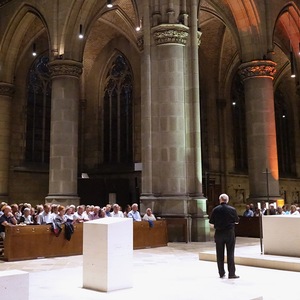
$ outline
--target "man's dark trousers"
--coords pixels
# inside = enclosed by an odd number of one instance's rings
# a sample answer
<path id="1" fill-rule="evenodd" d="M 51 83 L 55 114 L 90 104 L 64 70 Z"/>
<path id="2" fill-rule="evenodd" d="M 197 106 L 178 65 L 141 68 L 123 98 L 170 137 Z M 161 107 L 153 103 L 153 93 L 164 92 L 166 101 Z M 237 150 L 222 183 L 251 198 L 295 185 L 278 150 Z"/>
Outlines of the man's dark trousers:
<path id="1" fill-rule="evenodd" d="M 225 245 L 226 247 L 227 257 L 227 261 L 229 276 L 234 276 L 235 274 L 234 252 L 235 246 L 235 232 L 233 227 L 232 229 L 220 230 L 216 230 L 215 233 L 216 250 L 217 258 L 217 262 L 219 273 L 221 277 L 225 274 L 224 265 L 224 255 Z"/>

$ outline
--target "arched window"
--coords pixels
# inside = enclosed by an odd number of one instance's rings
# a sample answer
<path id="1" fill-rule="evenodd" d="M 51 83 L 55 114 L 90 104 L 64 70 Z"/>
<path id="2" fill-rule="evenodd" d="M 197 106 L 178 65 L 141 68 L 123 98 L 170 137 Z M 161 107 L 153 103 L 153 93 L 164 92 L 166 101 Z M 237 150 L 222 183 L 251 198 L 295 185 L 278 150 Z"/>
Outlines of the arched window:
<path id="1" fill-rule="evenodd" d="M 232 100 L 231 104 L 232 108 L 232 117 L 233 139 L 234 147 L 235 167 L 235 171 L 239 172 L 246 173 L 248 169 L 247 150 L 247 143 L 245 111 L 245 105 L 244 86 L 240 77 L 237 73 L 233 81 L 232 88 Z"/>
<path id="2" fill-rule="evenodd" d="M 132 143 L 133 139 L 132 118 L 132 82 L 133 78 L 131 69 L 127 61 L 123 55 L 118 54 L 113 61 L 107 74 L 104 95 L 104 104 L 103 119 L 104 123 L 103 142 L 103 159 L 104 163 L 131 163 L 133 160 L 133 150 Z"/>
<path id="3" fill-rule="evenodd" d="M 275 93 L 275 107 L 276 129 L 277 146 L 278 160 L 278 164 L 280 177 L 291 177 L 295 176 L 296 172 L 295 167 L 295 148 L 293 128 L 293 124 L 292 115 L 289 110 L 284 96 L 278 89 Z"/>
<path id="4" fill-rule="evenodd" d="M 28 75 L 27 82 L 28 91 L 27 106 L 26 142 L 25 160 L 28 162 L 49 163 L 50 145 L 50 127 L 51 105 L 51 83 L 47 64 L 49 60 L 47 56 L 40 56 L 33 63 Z"/>

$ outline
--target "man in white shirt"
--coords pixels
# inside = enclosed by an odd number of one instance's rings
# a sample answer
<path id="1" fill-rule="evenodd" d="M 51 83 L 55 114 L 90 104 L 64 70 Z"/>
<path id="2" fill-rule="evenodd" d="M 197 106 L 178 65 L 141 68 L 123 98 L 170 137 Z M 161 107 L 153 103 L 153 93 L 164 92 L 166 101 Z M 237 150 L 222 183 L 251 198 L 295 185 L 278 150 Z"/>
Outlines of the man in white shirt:
<path id="1" fill-rule="evenodd" d="M 44 210 L 38 216 L 37 220 L 37 224 L 41 225 L 48 224 L 52 224 L 53 218 L 53 216 L 50 210 L 50 205 L 48 204 L 44 204 L 43 207 Z"/>
<path id="2" fill-rule="evenodd" d="M 141 217 L 139 212 L 138 211 L 138 205 L 137 203 L 133 203 L 131 208 L 133 209 L 128 213 L 127 217 L 129 218 L 133 218 L 133 221 L 141 221 Z"/>
<path id="3" fill-rule="evenodd" d="M 119 217 L 123 218 L 124 216 L 123 212 L 121 210 L 120 212 L 120 207 L 119 205 L 115 203 L 113 206 L 113 212 L 111 214 L 112 217 Z"/>

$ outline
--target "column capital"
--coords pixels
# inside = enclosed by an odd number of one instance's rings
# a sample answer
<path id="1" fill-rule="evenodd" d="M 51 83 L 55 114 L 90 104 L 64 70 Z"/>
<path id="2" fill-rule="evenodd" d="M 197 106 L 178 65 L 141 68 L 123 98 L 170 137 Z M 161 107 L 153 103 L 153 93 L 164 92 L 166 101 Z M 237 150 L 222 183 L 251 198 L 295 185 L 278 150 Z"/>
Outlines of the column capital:
<path id="1" fill-rule="evenodd" d="M 2 95 L 12 97 L 14 92 L 14 85 L 9 83 L 4 82 L 0 82 L 0 95 Z"/>
<path id="2" fill-rule="evenodd" d="M 186 26 L 181 24 L 163 24 L 156 26 L 151 29 L 156 45 L 176 44 L 185 46 L 189 35 L 189 27 Z"/>
<path id="3" fill-rule="evenodd" d="M 241 76 L 242 80 L 245 80 L 256 77 L 268 77 L 272 79 L 273 79 L 276 72 L 276 63 L 270 60 L 256 60 L 251 62 L 243 63 L 239 68 L 239 72 Z"/>
<path id="4" fill-rule="evenodd" d="M 143 51 L 144 47 L 144 37 L 143 36 L 139 36 L 137 40 L 137 45 L 140 51 Z"/>
<path id="5" fill-rule="evenodd" d="M 57 60 L 59 59 L 52 61 L 48 64 L 51 76 L 51 78 L 64 76 L 70 77 L 74 77 L 79 78 L 82 72 L 82 63 L 76 61 L 70 60 Z"/>

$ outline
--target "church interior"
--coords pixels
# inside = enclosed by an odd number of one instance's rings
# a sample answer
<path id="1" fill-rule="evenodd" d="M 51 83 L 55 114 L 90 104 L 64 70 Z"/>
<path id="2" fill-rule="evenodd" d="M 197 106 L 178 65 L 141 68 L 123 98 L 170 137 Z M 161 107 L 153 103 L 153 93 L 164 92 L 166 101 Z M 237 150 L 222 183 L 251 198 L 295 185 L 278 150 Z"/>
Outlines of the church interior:
<path id="1" fill-rule="evenodd" d="M 212 247 L 211 234 L 207 219 L 221 193 L 228 193 L 231 203 L 241 215 L 246 204 L 278 203 L 288 205 L 300 203 L 300 80 L 300 0 L 263 1 L 259 0 L 0 0 L 0 202 L 15 203 L 76 205 L 83 204 L 104 206 L 108 203 L 117 203 L 125 208 L 127 204 L 137 203 L 142 214 L 148 207 L 160 218 L 181 219 L 186 221 L 189 236 L 187 244 L 170 243 L 168 247 L 135 251 L 134 268 L 141 277 L 149 284 L 140 284 L 144 289 L 120 292 L 125 297 L 159 298 L 156 287 L 149 283 L 152 278 L 163 293 L 163 299 L 199 299 L 199 289 L 204 299 L 283 299 L 282 292 L 274 291 L 277 279 L 289 274 L 288 287 L 296 280 L 294 271 L 278 271 L 240 267 L 241 279 L 239 283 L 220 282 L 210 262 L 199 262 L 198 254 L 201 248 Z M 60 271 L 67 276 L 82 266 L 81 257 L 69 257 L 21 262 L 0 262 L 1 271 L 16 268 L 32 271 L 31 299 L 38 299 L 33 294 L 47 291 L 49 298 L 58 297 L 68 299 L 80 284 L 80 278 L 68 287 L 61 285 L 54 291 L 40 283 L 41 278 L 53 282 Z M 171 282 L 172 272 L 180 270 L 182 264 L 190 266 L 191 273 L 181 282 L 183 274 Z M 115 299 L 116 294 L 95 295 L 80 290 L 83 299 Z M 268 287 L 258 286 L 254 279 L 257 275 Z M 239 239 L 242 246 L 252 244 L 251 240 Z M 233 286 L 238 291 L 236 295 L 227 294 Z M 241 290 L 246 285 L 251 291 Z M 247 274 L 253 277 L 244 281 Z M 219 292 L 213 290 L 218 286 Z"/>

